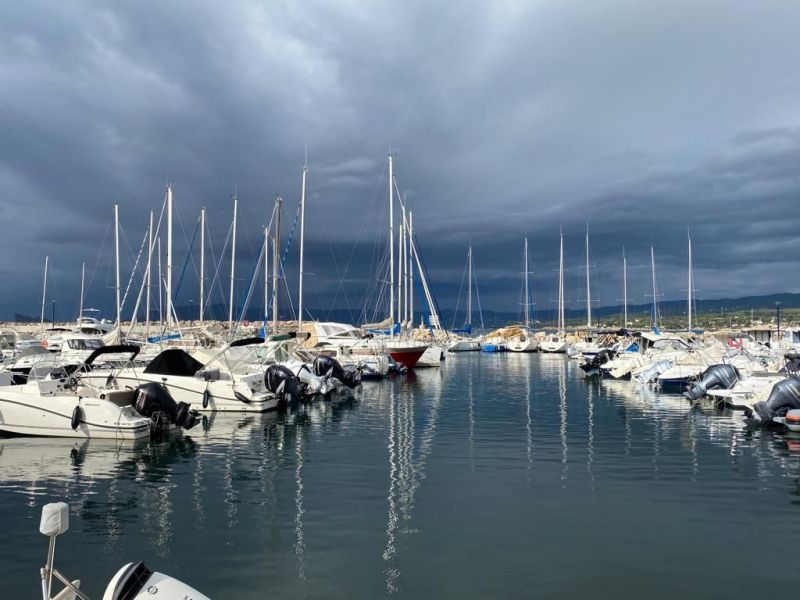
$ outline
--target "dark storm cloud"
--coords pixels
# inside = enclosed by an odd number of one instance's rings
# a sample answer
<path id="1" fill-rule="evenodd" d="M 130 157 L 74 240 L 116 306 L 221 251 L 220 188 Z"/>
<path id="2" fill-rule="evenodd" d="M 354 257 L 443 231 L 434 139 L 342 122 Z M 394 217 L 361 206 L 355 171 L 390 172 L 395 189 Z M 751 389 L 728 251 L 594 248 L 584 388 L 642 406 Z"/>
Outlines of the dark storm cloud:
<path id="1" fill-rule="evenodd" d="M 593 276 L 601 305 L 614 303 L 620 295 L 620 259 L 623 243 L 629 258 L 632 294 L 642 301 L 649 285 L 649 244 L 655 245 L 659 285 L 666 297 L 678 297 L 685 285 L 686 226 L 693 230 L 699 297 L 800 290 L 796 284 L 797 202 L 800 197 L 800 78 L 796 70 L 800 5 L 783 2 L 612 2 L 380 3 L 347 1 L 288 3 L 4 3 L 0 8 L 0 197 L 2 270 L 6 283 L 0 314 L 37 313 L 43 257 L 52 256 L 52 293 L 68 315 L 76 304 L 81 260 L 94 275 L 89 303 L 110 306 L 110 205 L 120 202 L 128 269 L 143 237 L 149 209 L 160 210 L 165 182 L 172 181 L 182 229 L 176 235 L 179 270 L 201 206 L 207 206 L 217 253 L 228 230 L 233 190 L 240 196 L 240 288 L 245 287 L 275 195 L 284 196 L 286 235 L 297 205 L 305 145 L 309 164 L 308 261 L 310 306 L 328 300 L 359 306 L 374 277 L 377 250 L 385 245 L 385 154 L 395 152 L 398 183 L 414 212 L 416 229 L 440 303 L 453 306 L 462 276 L 467 243 L 472 240 L 484 304 L 502 310 L 516 307 L 523 235 L 530 235 L 539 305 L 552 301 L 559 226 L 566 232 L 569 299 L 582 300 L 580 265 L 586 222 L 591 228 Z M 178 303 L 196 297 L 196 274 L 190 262 Z"/>

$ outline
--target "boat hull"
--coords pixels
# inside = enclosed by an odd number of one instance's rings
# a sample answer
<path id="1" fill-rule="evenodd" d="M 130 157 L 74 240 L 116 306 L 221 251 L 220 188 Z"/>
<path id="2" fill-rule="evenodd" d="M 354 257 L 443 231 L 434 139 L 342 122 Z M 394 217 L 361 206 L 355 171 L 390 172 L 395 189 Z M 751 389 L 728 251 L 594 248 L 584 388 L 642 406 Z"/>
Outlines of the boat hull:
<path id="1" fill-rule="evenodd" d="M 419 346 L 395 346 L 389 345 L 388 349 L 387 349 L 390 356 L 395 362 L 409 369 L 413 369 L 427 349 L 427 346 L 423 345 Z"/>

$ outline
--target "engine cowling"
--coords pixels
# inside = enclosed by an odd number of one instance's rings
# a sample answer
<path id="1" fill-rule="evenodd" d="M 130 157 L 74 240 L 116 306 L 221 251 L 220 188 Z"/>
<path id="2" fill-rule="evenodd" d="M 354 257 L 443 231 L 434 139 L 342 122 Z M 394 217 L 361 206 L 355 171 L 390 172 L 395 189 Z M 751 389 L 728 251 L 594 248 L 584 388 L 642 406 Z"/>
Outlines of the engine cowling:
<path id="1" fill-rule="evenodd" d="M 597 369 L 614 358 L 615 353 L 609 349 L 605 348 L 601 348 L 591 360 L 586 361 L 580 365 L 581 369 L 588 373 Z"/>
<path id="2" fill-rule="evenodd" d="M 288 396 L 296 400 L 305 395 L 306 385 L 287 367 L 283 365 L 270 365 L 265 372 L 264 380 L 266 388 L 271 392 L 280 396 Z"/>
<path id="3" fill-rule="evenodd" d="M 171 424 L 190 430 L 196 423 L 196 411 L 190 410 L 190 405 L 184 402 L 176 402 L 166 388 L 158 383 L 150 382 L 141 385 L 137 388 L 137 392 L 134 402 L 135 409 L 142 415 L 152 419 L 158 413 L 164 414 Z"/>
<path id="4" fill-rule="evenodd" d="M 699 377 L 697 381 L 690 383 L 688 389 L 684 392 L 684 396 L 690 400 L 694 401 L 706 395 L 707 391 L 713 389 L 731 389 L 740 379 L 740 374 L 738 370 L 735 366 L 727 364 L 718 364 L 710 367 L 703 372 Z"/>
<path id="5" fill-rule="evenodd" d="M 359 369 L 351 367 L 345 369 L 335 358 L 327 356 L 318 356 L 314 359 L 312 367 L 315 375 L 322 377 L 332 377 L 339 380 L 342 384 L 352 389 L 361 384 L 361 374 Z"/>
<path id="6" fill-rule="evenodd" d="M 210 600 L 208 597 L 183 582 L 158 572 L 150 571 L 142 561 L 125 565 L 115 574 L 104 593 L 103 600 L 142 600 L 154 597 L 161 598 L 165 600 Z"/>
<path id="7" fill-rule="evenodd" d="M 771 422 L 774 417 L 783 417 L 791 410 L 796 409 L 800 409 L 800 378 L 782 380 L 774 385 L 767 400 L 755 403 L 753 407 L 753 411 L 748 411 L 748 415 L 753 421 Z"/>

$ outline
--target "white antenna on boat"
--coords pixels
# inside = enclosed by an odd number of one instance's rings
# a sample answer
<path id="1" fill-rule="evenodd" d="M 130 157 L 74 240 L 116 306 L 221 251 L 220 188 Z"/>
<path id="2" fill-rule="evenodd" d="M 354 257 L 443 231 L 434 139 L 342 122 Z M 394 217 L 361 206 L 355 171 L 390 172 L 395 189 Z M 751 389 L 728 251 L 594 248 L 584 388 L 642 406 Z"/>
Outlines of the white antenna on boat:
<path id="1" fill-rule="evenodd" d="M 623 247 L 623 300 L 624 322 L 623 327 L 627 328 L 628 324 L 628 312 L 627 289 L 627 261 L 624 246 Z"/>
<path id="2" fill-rule="evenodd" d="M 388 174 L 389 196 L 389 251 L 390 255 L 389 259 L 390 281 L 389 291 L 390 303 L 390 338 L 394 337 L 395 304 L 394 301 L 394 244 L 393 205 L 394 201 L 393 186 L 393 163 L 392 154 L 388 155 Z"/>
<path id="3" fill-rule="evenodd" d="M 85 286 L 85 260 L 83 263 L 82 261 L 81 276 L 80 298 L 79 301 L 78 326 L 79 330 L 80 328 L 81 319 L 83 311 L 84 296 Z"/>
<path id="4" fill-rule="evenodd" d="M 587 222 L 586 233 L 586 282 L 587 304 L 587 328 L 591 329 L 593 325 L 592 324 L 591 296 L 590 275 L 589 239 L 589 228 Z"/>
<path id="5" fill-rule="evenodd" d="M 167 254 L 166 277 L 166 307 L 167 329 L 171 331 L 172 325 L 172 258 L 173 210 L 173 204 L 171 184 L 167 188 Z"/>
<path id="6" fill-rule="evenodd" d="M 200 262 L 199 285 L 199 323 L 202 325 L 204 321 L 205 299 L 205 290 L 204 286 L 205 274 L 205 239 L 206 217 L 206 208 L 202 206 L 200 216 L 200 227 L 201 231 L 200 240 Z"/>
<path id="7" fill-rule="evenodd" d="M 228 320 L 229 328 L 229 335 L 233 334 L 234 293 L 235 283 L 235 265 L 236 243 L 236 228 L 237 222 L 238 200 L 236 189 L 234 189 L 233 204 L 232 237 L 231 263 L 230 276 L 229 303 L 229 316 Z"/>
<path id="8" fill-rule="evenodd" d="M 529 282 L 528 246 L 527 234 L 524 239 L 524 311 L 524 322 L 525 328 L 529 328 L 530 319 L 529 308 L 530 304 L 529 289 Z"/>
<path id="9" fill-rule="evenodd" d="M 414 271 L 413 248 L 413 214 L 411 210 L 409 210 L 409 221 L 408 234 L 410 249 L 409 281 L 409 310 L 411 327 L 413 328 L 414 318 Z"/>
<path id="10" fill-rule="evenodd" d="M 114 204 L 115 243 L 115 299 L 116 317 L 115 326 L 118 330 L 121 325 L 120 283 L 120 262 L 119 239 L 119 208 L 118 204 Z"/>
<path id="11" fill-rule="evenodd" d="M 301 196 L 300 209 L 300 253 L 299 276 L 298 322 L 298 331 L 302 331 L 303 315 L 303 293 L 304 271 L 304 220 L 306 192 L 306 181 L 308 169 L 306 159 L 302 172 Z"/>
<path id="12" fill-rule="evenodd" d="M 273 266 L 272 289 L 272 307 L 273 329 L 273 334 L 278 334 L 278 318 L 279 312 L 278 308 L 279 292 L 280 260 L 279 251 L 280 253 L 280 223 L 282 207 L 282 199 L 279 195 L 276 199 L 275 214 L 275 232 L 273 238 Z"/>
<path id="13" fill-rule="evenodd" d="M 691 330 L 692 328 L 693 290 L 694 285 L 693 276 L 692 253 L 692 242 L 689 228 L 687 226 L 688 250 L 688 329 Z"/>
<path id="14" fill-rule="evenodd" d="M 558 319 L 559 321 L 558 326 L 559 332 L 565 332 L 564 291 L 564 259 L 563 230 L 560 234 L 559 281 L 559 310 Z"/>
<path id="15" fill-rule="evenodd" d="M 45 260 L 44 275 L 43 287 L 41 308 L 41 312 L 40 325 L 42 333 L 44 332 L 44 318 L 45 310 L 46 296 L 47 276 L 48 272 L 49 256 L 46 256 Z"/>

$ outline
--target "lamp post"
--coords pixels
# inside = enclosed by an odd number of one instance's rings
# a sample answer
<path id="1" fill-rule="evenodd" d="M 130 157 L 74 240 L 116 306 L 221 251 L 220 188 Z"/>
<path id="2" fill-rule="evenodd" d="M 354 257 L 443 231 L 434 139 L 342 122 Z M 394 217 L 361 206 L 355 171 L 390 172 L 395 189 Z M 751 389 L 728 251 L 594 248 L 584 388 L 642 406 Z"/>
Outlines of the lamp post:
<path id="1" fill-rule="evenodd" d="M 194 300 L 192 299 L 189 300 L 190 306 L 190 326 L 193 326 L 194 314 L 194 310 L 193 308 Z"/>
<path id="2" fill-rule="evenodd" d="M 781 333 L 780 326 L 780 308 L 781 302 L 777 301 L 776 303 L 775 301 L 776 311 L 777 335 L 780 340 Z"/>

